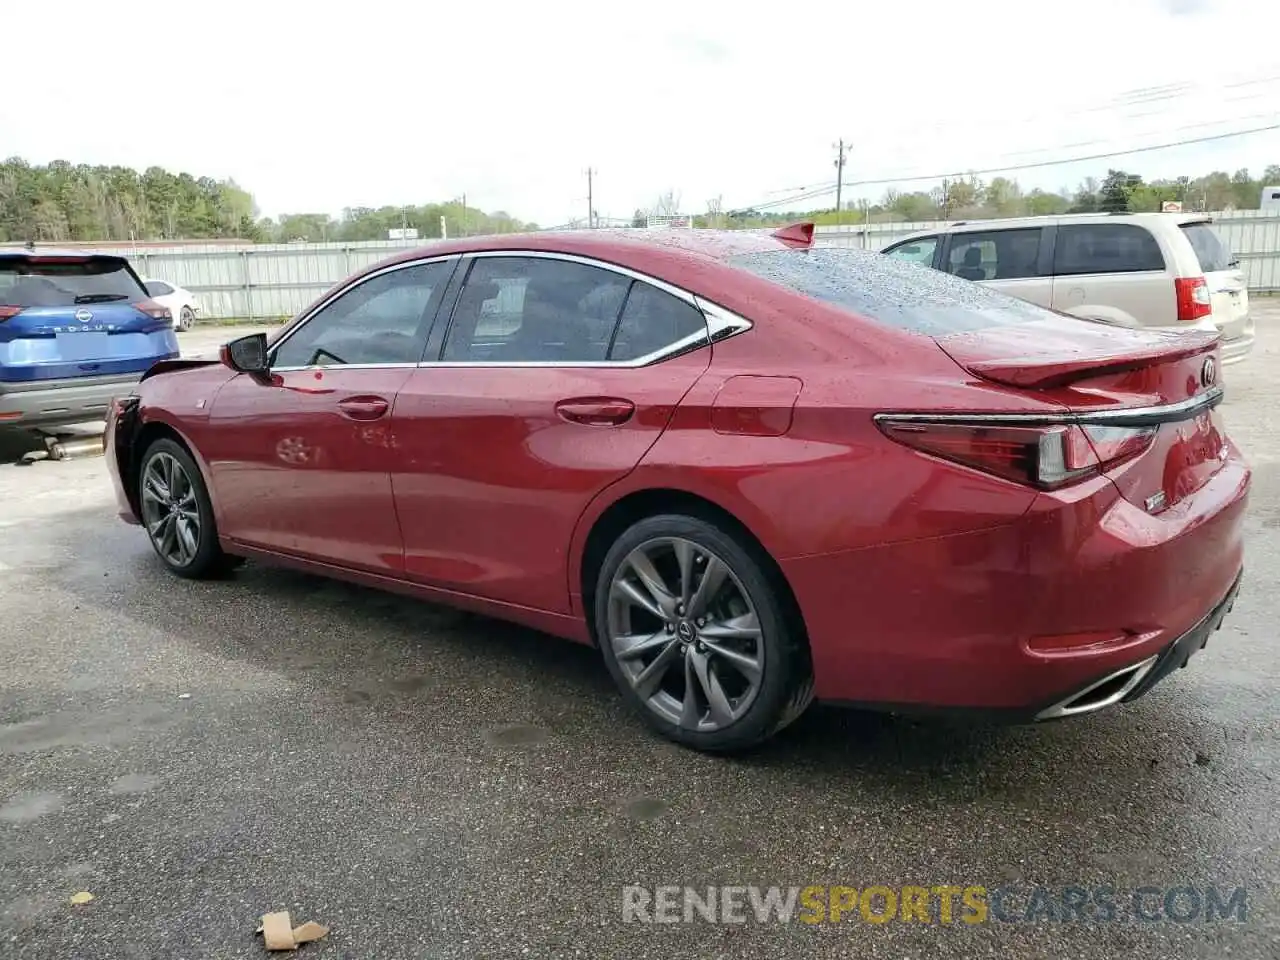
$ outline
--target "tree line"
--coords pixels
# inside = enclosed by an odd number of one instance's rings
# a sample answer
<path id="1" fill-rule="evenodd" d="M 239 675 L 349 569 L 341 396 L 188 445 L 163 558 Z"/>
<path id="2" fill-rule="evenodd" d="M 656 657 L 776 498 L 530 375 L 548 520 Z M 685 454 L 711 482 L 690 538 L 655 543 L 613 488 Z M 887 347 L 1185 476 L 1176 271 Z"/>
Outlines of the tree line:
<path id="1" fill-rule="evenodd" d="M 1148 181 L 1138 174 L 1112 168 L 1102 180 L 1087 178 L 1073 191 L 1024 190 L 1015 178 L 996 177 L 988 181 L 972 176 L 945 181 L 929 191 L 888 190 L 876 204 L 851 202 L 838 212 L 832 209 L 778 212 L 747 209 L 720 214 L 712 200 L 706 213 L 695 219 L 695 225 L 708 226 L 723 221 L 732 226 L 761 227 L 807 219 L 824 226 L 839 223 L 926 221 L 1050 215 L 1077 212 L 1156 212 L 1167 201 L 1180 201 L 1185 211 L 1209 211 L 1259 209 L 1263 187 L 1280 185 L 1280 164 L 1269 165 L 1256 180 L 1246 168 L 1232 173 L 1217 171 L 1195 178 L 1186 176 Z"/>
<path id="2" fill-rule="evenodd" d="M 15 157 L 0 163 L 0 242 L 144 241 L 230 238 L 261 242 L 386 240 L 390 230 L 412 228 L 422 238 L 516 232 L 538 228 L 501 211 L 489 213 L 467 206 L 462 199 L 420 205 L 346 208 L 338 218 L 325 213 L 293 213 L 275 219 L 262 217 L 251 194 L 236 183 L 151 167 L 142 172 L 122 166 L 94 166 L 55 161 L 41 167 Z M 1280 165 L 1270 165 L 1255 179 L 1247 169 L 1148 181 L 1138 174 L 1112 168 L 1103 179 L 1088 178 L 1073 191 L 1024 190 L 1016 179 L 969 176 L 946 181 L 929 191 L 887 191 L 876 204 L 852 202 L 839 212 L 831 209 L 781 211 L 725 210 L 720 197 L 707 202 L 705 212 L 694 216 L 694 227 L 747 228 L 771 226 L 803 219 L 820 224 L 975 219 L 1102 211 L 1157 211 L 1164 201 L 1179 200 L 1187 210 L 1257 209 L 1263 186 L 1280 185 Z M 630 223 L 643 227 L 648 215 L 680 213 L 680 195 L 668 190 L 647 210 L 637 210 Z"/>
<path id="3" fill-rule="evenodd" d="M 275 219 L 261 217 L 252 195 L 232 180 L 219 180 L 151 167 L 141 172 L 127 167 L 73 164 L 61 160 L 35 166 L 16 156 L 0 163 L 0 242 L 150 241 L 231 238 L 261 242 L 386 240 L 390 229 L 415 228 L 421 238 L 439 238 L 444 230 L 449 236 L 509 232 L 537 228 L 503 212 L 485 213 L 457 200 L 416 206 L 345 209 L 339 217 L 316 213 L 287 214 Z"/>

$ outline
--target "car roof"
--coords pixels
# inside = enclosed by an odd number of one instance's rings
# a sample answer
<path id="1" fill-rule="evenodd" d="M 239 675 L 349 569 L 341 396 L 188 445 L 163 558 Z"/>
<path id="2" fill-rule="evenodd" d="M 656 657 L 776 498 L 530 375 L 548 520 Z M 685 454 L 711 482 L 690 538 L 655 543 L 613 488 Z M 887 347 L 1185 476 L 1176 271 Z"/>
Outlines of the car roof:
<path id="1" fill-rule="evenodd" d="M 945 234 L 1039 227 L 1050 225 L 1070 225 L 1099 222 L 1128 223 L 1165 223 L 1175 226 L 1212 223 L 1213 219 L 1208 213 L 1138 212 L 1120 213 L 1090 212 L 1011 218 L 1002 218 L 957 221 L 914 231 L 904 237 L 890 241 L 888 245 L 896 245 L 916 240 Z"/>
<path id="2" fill-rule="evenodd" d="M 444 256 L 484 251 L 514 251 L 551 252 L 588 257 L 604 261 L 625 263 L 663 252 L 688 255 L 722 262 L 743 254 L 784 250 L 796 245 L 779 238 L 776 231 L 757 231 L 674 228 L 656 230 L 644 228 L 607 229 L 505 234 L 440 241 L 388 258 L 370 269 L 375 269 L 428 256 Z"/>

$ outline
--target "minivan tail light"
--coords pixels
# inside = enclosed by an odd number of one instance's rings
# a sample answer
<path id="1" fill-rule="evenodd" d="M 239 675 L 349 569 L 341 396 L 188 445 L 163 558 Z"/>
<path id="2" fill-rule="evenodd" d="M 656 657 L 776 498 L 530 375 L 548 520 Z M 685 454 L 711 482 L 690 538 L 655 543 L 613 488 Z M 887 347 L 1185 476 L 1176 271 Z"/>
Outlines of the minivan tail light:
<path id="1" fill-rule="evenodd" d="M 155 319 L 160 320 L 172 321 L 172 315 L 170 309 L 151 299 L 147 299 L 138 302 L 133 305 L 137 310 Z"/>
<path id="2" fill-rule="evenodd" d="M 1204 276 L 1194 278 L 1175 278 L 1174 283 L 1177 308 L 1177 321 L 1182 322 L 1193 322 L 1212 313 L 1210 292 Z"/>
<path id="3" fill-rule="evenodd" d="M 7 320 L 21 313 L 25 308 L 20 306 L 8 305 L 0 305 L 0 322 Z"/>
<path id="4" fill-rule="evenodd" d="M 1022 484 L 1044 489 L 1056 489 L 1096 475 L 1148 449 L 1157 427 L 1134 428 L 1080 424 L 1058 424 L 1043 426 L 1022 426 L 983 422 L 929 421 L 887 416 L 876 419 L 881 429 L 890 438 L 909 447 Z"/>

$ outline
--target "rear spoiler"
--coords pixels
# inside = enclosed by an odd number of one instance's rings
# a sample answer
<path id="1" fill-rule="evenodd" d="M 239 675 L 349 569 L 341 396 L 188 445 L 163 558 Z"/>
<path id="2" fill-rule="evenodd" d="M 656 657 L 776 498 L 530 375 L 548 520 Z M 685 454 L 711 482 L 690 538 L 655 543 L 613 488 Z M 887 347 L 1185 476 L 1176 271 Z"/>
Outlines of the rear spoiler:
<path id="1" fill-rule="evenodd" d="M 800 222 L 782 227 L 772 232 L 771 236 L 779 240 L 789 247 L 805 249 L 812 248 L 815 226 L 814 222 Z"/>
<path id="2" fill-rule="evenodd" d="M 964 334 L 938 340 L 939 346 L 964 368 L 983 379 L 1010 386 L 1027 389 L 1044 389 L 1064 386 L 1083 379 L 1141 368 L 1157 363 L 1176 361 L 1207 353 L 1216 348 L 1222 337 L 1221 332 L 1189 331 L 1179 335 L 1177 344 L 1164 341 L 1142 345 L 1123 345 L 1113 352 L 1089 352 L 1082 355 L 1066 350 L 1055 353 L 1040 353 L 1030 356 L 1019 356 L 1013 350 L 994 358 L 986 348 L 968 349 L 969 343 Z"/>

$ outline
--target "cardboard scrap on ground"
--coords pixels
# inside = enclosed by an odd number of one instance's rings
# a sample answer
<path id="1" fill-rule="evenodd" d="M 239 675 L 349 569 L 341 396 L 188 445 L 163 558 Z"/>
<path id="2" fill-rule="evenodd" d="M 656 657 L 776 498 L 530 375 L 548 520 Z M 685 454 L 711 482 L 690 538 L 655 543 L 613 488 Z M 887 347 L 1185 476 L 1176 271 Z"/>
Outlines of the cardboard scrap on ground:
<path id="1" fill-rule="evenodd" d="M 280 911 L 263 915 L 260 927 L 257 932 L 263 935 L 265 948 L 271 951 L 294 950 L 301 944 L 324 938 L 329 932 L 329 928 L 313 921 L 309 921 L 297 927 L 293 927 L 289 911 Z"/>

